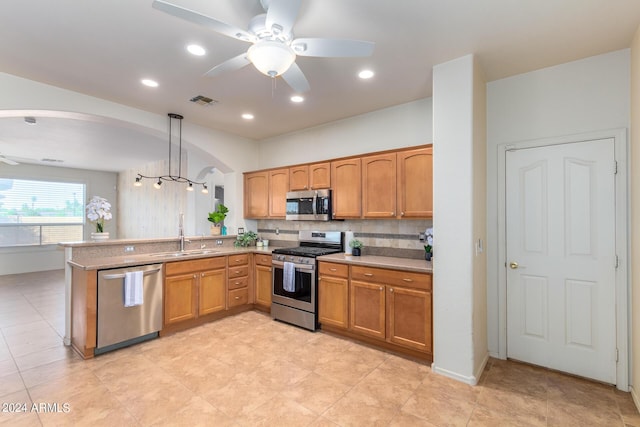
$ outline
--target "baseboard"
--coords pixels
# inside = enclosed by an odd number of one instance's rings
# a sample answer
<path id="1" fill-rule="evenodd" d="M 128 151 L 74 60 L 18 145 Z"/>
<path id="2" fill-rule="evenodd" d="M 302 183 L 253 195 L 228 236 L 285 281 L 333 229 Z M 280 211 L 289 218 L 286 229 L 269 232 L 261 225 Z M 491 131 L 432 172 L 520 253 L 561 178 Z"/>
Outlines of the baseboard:
<path id="1" fill-rule="evenodd" d="M 488 362 L 489 358 L 489 354 L 487 353 L 484 358 L 482 362 L 476 371 L 473 376 L 467 376 L 445 369 L 438 367 L 434 362 L 432 365 L 432 371 L 439 374 L 459 381 L 473 386 L 477 385 L 480 378 Z"/>

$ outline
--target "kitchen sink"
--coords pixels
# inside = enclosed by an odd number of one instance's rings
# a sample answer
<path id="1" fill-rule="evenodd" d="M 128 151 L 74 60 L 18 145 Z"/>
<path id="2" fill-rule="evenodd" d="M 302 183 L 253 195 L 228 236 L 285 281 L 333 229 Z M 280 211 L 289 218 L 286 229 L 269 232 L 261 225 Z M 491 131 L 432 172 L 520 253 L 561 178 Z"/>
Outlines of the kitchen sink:
<path id="1" fill-rule="evenodd" d="M 149 255 L 152 257 L 179 257 L 195 255 L 202 255 L 218 253 L 220 251 L 208 250 L 186 250 L 184 251 L 167 252 L 155 253 Z"/>

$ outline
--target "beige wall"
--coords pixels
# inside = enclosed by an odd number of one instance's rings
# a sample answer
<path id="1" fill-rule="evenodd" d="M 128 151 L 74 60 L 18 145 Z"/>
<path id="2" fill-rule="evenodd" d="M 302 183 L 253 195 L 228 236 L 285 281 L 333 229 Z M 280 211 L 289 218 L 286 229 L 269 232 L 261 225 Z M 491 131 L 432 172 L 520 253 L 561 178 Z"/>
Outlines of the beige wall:
<path id="1" fill-rule="evenodd" d="M 631 308 L 632 317 L 631 322 L 631 341 L 630 345 L 631 351 L 631 385 L 632 393 L 636 406 L 640 408 L 640 130 L 640 27 L 635 34 L 631 48 L 631 100 L 630 163 L 631 223 L 631 254 L 630 258 L 632 295 Z"/>

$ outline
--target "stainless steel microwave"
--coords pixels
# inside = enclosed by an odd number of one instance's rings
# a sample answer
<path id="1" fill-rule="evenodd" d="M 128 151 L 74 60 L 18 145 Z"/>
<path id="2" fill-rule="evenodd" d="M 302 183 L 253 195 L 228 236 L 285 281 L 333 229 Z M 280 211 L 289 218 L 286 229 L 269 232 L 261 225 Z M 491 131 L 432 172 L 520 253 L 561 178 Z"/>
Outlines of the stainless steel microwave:
<path id="1" fill-rule="evenodd" d="M 331 220 L 331 189 L 323 189 L 321 190 L 302 191 L 292 192 L 288 192 L 286 196 L 286 220 L 302 220 L 325 221 Z"/>

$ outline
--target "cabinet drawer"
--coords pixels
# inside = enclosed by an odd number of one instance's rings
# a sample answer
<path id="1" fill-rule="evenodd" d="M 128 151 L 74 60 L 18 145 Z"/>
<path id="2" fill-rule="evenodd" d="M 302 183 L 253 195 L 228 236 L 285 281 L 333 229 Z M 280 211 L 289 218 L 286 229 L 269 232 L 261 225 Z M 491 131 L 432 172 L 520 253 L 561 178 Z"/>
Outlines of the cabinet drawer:
<path id="1" fill-rule="evenodd" d="M 228 288 L 231 289 L 235 289 L 245 287 L 247 287 L 248 283 L 248 278 L 249 277 L 245 276 L 243 277 L 233 278 L 229 278 L 228 284 Z"/>
<path id="2" fill-rule="evenodd" d="M 348 278 L 348 272 L 349 266 L 346 264 L 333 263 L 325 262 L 320 262 L 319 265 L 319 271 L 318 269 L 320 275 L 326 275 L 339 277 Z"/>
<path id="3" fill-rule="evenodd" d="M 244 265 L 248 265 L 249 254 L 239 254 L 237 255 L 230 255 L 228 258 L 229 263 L 229 267 L 236 266 Z"/>
<path id="4" fill-rule="evenodd" d="M 248 303 L 248 287 L 243 288 L 235 289 L 228 291 L 228 306 L 229 308 L 241 305 L 244 305 Z"/>
<path id="5" fill-rule="evenodd" d="M 270 255 L 260 254 L 256 254 L 255 257 L 255 264 L 258 265 L 271 266 L 272 264 L 272 256 Z"/>
<path id="6" fill-rule="evenodd" d="M 211 258 L 189 260 L 173 262 L 169 262 L 165 264 L 165 272 L 166 276 L 188 273 L 199 271 L 216 269 L 225 267 L 225 261 L 224 257 L 213 257 Z"/>
<path id="7" fill-rule="evenodd" d="M 241 277 L 249 275 L 248 274 L 248 266 L 234 267 L 236 266 L 229 266 L 228 275 L 229 279 Z"/>
<path id="8" fill-rule="evenodd" d="M 431 290 L 432 286 L 431 275 L 424 273 L 409 272 L 400 270 L 395 270 L 358 266 L 351 266 L 351 279 L 378 283 L 388 285 L 409 287 L 427 290 Z"/>

